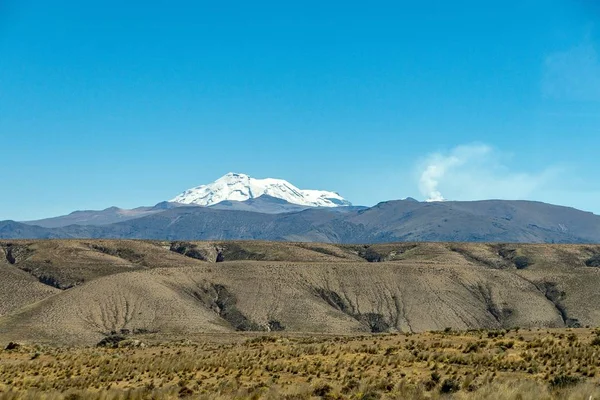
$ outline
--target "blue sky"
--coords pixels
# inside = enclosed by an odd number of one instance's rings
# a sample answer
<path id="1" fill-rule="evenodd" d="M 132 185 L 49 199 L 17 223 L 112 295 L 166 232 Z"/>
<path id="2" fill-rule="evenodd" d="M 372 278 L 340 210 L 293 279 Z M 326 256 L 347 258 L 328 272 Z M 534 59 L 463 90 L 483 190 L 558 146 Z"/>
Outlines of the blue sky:
<path id="1" fill-rule="evenodd" d="M 1 155 L 0 219 L 24 220 L 67 213 L 74 210 L 149 205 L 171 198 L 187 188 L 213 181 L 229 171 L 286 179 L 301 188 L 336 190 L 356 204 L 372 205 L 380 201 L 405 197 L 471 200 L 487 198 L 530 199 L 566 205 L 600 213 L 600 6 L 590 0 L 329 2 L 87 1 L 4 0 L 0 2 L 0 123 Z"/>

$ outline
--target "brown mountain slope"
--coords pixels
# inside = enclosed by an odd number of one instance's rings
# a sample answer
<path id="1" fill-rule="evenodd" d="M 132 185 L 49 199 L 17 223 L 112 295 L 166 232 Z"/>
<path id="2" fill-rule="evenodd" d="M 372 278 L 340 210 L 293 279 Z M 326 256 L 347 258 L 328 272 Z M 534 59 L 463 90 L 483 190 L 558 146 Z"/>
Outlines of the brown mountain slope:
<path id="1" fill-rule="evenodd" d="M 0 340 L 24 340 L 63 343 L 93 344 L 111 332 L 154 332 L 159 335 L 180 337 L 189 333 L 246 330 L 283 330 L 293 332 L 343 333 L 436 330 L 450 327 L 459 329 L 508 327 L 600 325 L 600 270 L 592 262 L 600 251 L 600 246 L 431 243 L 412 243 L 347 246 L 266 242 L 193 242 L 77 241 L 11 242 L 12 246 L 20 246 L 13 263 L 4 263 L 0 270 L 18 272 L 20 276 L 7 278 L 13 286 L 41 271 L 51 281 L 62 282 L 65 276 L 78 284 L 62 292 L 42 284 L 47 293 L 36 292 L 26 300 L 12 301 L 11 313 L 0 318 Z M 10 298 L 12 291 L 1 295 Z"/>
<path id="2" fill-rule="evenodd" d="M 0 247 L 0 316 L 11 312 L 24 306 L 39 301 L 61 291 L 57 289 L 39 282 L 36 278 L 25 272 L 17 268 L 7 261 L 6 253 L 4 249 Z"/>

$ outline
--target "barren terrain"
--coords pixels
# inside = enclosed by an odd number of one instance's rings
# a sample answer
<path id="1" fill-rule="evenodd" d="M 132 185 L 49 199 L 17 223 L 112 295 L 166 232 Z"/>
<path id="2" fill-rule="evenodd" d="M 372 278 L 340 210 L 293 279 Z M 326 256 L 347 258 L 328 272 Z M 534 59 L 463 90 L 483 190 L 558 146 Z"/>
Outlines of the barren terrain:
<path id="1" fill-rule="evenodd" d="M 185 338 L 192 334 L 250 331 L 329 334 L 404 333 L 451 329 L 484 329 L 600 326 L 600 271 L 598 262 L 600 246 L 580 245 L 467 244 L 455 243 L 402 243 L 371 245 L 340 245 L 309 243 L 251 242 L 189 242 L 90 240 L 0 241 L 1 304 L 0 309 L 0 344 L 11 341 L 68 345 L 92 345 L 114 333 L 125 332 L 130 335 L 152 333 L 167 338 Z"/>

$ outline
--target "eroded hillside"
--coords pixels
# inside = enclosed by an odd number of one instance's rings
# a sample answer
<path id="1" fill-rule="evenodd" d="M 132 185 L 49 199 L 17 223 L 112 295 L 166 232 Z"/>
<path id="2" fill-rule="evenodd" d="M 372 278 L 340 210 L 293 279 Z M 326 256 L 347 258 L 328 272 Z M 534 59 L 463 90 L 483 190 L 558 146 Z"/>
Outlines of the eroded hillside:
<path id="1" fill-rule="evenodd" d="M 338 245 L 313 243 L 138 241 L 99 240 L 0 241 L 0 340 L 25 340 L 58 343 L 92 344 L 112 333 L 152 333 L 172 338 L 200 332 L 259 331 L 315 332 L 341 334 L 379 332 L 414 332 L 452 328 L 459 329 L 482 328 L 592 326 L 600 325 L 600 263 L 600 246 L 578 245 L 467 244 L 459 243 L 399 243 L 371 245 Z"/>

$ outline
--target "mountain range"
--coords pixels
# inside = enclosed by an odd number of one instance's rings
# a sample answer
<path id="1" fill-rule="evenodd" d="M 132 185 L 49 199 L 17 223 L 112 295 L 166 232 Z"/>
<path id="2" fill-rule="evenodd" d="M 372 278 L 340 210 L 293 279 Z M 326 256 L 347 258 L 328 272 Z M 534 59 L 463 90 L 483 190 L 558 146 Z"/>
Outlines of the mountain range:
<path id="1" fill-rule="evenodd" d="M 420 202 L 410 198 L 379 203 L 372 207 L 355 206 L 338 194 L 330 191 L 302 190 L 282 179 L 255 179 L 243 174 L 229 173 L 213 183 L 187 190 L 171 200 L 149 207 L 141 207 L 129 210 L 113 207 L 100 211 L 77 211 L 65 216 L 26 222 L 0 221 L 0 238 L 11 239 L 62 238 L 94 238 L 184 240 L 231 240 L 235 239 L 343 243 L 378 243 L 398 241 L 522 242 L 533 243 L 600 243 L 600 216 L 571 208 L 530 201 L 491 200 L 464 202 Z"/>

